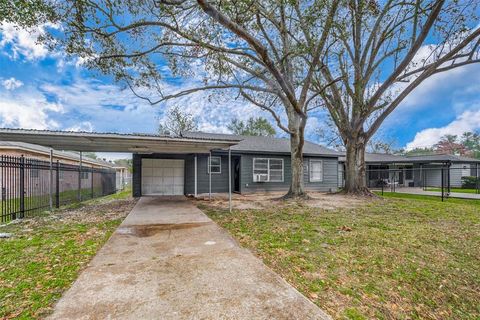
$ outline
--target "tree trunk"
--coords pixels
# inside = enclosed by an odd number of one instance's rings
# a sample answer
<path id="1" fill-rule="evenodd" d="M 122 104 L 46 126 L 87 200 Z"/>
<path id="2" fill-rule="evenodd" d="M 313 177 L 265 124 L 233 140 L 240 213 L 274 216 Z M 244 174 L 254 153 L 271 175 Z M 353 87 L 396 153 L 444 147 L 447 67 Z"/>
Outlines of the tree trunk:
<path id="1" fill-rule="evenodd" d="M 289 115 L 289 129 L 292 133 L 290 135 L 291 157 L 291 184 L 288 192 L 283 198 L 306 198 L 307 196 L 304 190 L 304 169 L 303 158 L 304 136 L 304 131 L 307 118 L 297 114 Z"/>
<path id="2" fill-rule="evenodd" d="M 366 182 L 366 169 L 365 156 L 366 142 L 363 137 L 356 137 L 356 138 L 348 140 L 346 144 L 346 152 L 345 175 L 345 181 L 344 192 L 349 194 L 362 195 L 371 195 L 371 192 L 368 190 Z"/>

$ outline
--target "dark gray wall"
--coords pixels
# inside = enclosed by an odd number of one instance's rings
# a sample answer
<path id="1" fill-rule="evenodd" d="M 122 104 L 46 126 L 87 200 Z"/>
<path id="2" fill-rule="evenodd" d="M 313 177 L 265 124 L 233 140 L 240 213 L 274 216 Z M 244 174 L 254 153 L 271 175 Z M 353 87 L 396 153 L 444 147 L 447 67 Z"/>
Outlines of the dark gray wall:
<path id="1" fill-rule="evenodd" d="M 245 154 L 241 154 L 241 193 L 257 192 L 280 191 L 286 191 L 289 189 L 291 180 L 291 159 L 289 155 L 285 155 Z M 336 191 L 338 182 L 338 158 L 306 157 L 304 159 L 304 177 L 305 187 L 307 190 L 326 191 Z M 262 157 L 267 158 L 276 158 L 284 160 L 284 182 L 253 182 L 253 159 Z M 323 172 L 324 176 L 322 182 L 309 182 L 309 159 L 318 159 L 323 160 Z"/>
<path id="2" fill-rule="evenodd" d="M 285 191 L 289 189 L 291 178 L 291 165 L 290 156 L 284 155 L 246 154 L 232 154 L 232 158 L 240 156 L 241 165 L 240 186 L 241 193 L 268 191 Z M 338 182 L 338 162 L 337 158 L 327 158 L 305 157 L 304 176 L 305 186 L 307 190 L 327 191 L 336 191 Z M 132 184 L 133 192 L 133 196 L 137 197 L 141 196 L 141 159 L 146 158 L 169 159 L 185 159 L 185 176 L 184 186 L 186 195 L 190 194 L 194 194 L 194 154 L 181 155 L 161 154 L 145 155 L 133 154 L 133 179 Z M 261 183 L 253 182 L 253 157 L 280 158 L 284 159 L 284 182 L 269 182 Z M 220 174 L 212 173 L 212 193 L 228 192 L 228 156 L 224 153 L 212 153 L 213 156 L 220 156 L 222 165 Z M 197 157 L 197 194 L 209 193 L 209 176 L 207 168 L 208 154 L 199 154 Z M 322 182 L 309 182 L 309 159 L 313 158 L 323 160 L 323 170 L 324 176 Z M 232 175 L 232 185 L 233 183 L 233 173 Z"/>

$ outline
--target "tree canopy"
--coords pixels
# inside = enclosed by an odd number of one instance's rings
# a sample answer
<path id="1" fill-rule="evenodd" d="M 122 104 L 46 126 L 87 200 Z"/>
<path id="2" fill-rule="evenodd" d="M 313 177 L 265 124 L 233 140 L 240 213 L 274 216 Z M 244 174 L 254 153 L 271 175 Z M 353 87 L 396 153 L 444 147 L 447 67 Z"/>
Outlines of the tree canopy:
<path id="1" fill-rule="evenodd" d="M 159 134 L 167 135 L 182 136 L 184 132 L 190 131 L 194 131 L 198 130 L 198 126 L 196 121 L 192 114 L 183 111 L 177 106 L 176 106 L 167 111 L 164 118 L 159 125 Z"/>
<path id="2" fill-rule="evenodd" d="M 234 118 L 228 126 L 228 129 L 232 131 L 233 133 L 238 135 L 253 136 L 275 136 L 276 132 L 274 128 L 267 119 L 260 117 L 257 118 L 251 117 L 246 121 L 239 120 Z"/>

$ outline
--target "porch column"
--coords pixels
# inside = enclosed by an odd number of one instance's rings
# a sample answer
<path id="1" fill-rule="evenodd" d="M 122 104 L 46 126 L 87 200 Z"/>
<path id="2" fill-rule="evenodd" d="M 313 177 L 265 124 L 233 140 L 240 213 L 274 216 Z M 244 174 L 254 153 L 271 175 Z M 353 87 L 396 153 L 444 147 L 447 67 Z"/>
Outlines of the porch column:
<path id="1" fill-rule="evenodd" d="M 197 196 L 197 156 L 195 153 L 194 160 L 194 193 L 195 199 Z"/>
<path id="2" fill-rule="evenodd" d="M 209 200 L 211 200 L 211 189 L 212 185 L 211 174 L 212 174 L 211 169 L 211 160 L 212 152 L 210 151 L 208 160 L 208 164 L 209 180 Z"/>
<path id="3" fill-rule="evenodd" d="M 231 147 L 229 147 L 228 154 L 228 174 L 229 192 L 229 212 L 233 211 L 232 210 L 232 197 L 231 174 Z"/>

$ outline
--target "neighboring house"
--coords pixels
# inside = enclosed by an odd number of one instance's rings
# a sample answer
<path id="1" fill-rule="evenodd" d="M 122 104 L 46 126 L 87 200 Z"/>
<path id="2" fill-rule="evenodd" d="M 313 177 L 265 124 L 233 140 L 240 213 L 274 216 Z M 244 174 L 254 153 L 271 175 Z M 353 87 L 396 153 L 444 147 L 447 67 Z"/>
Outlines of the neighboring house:
<path id="1" fill-rule="evenodd" d="M 211 178 L 211 192 L 216 193 L 223 193 L 229 191 L 228 178 L 228 150 L 212 150 L 210 159 L 209 154 L 199 153 L 187 153 L 180 149 L 176 153 L 133 153 L 133 196 L 150 195 L 191 195 L 208 193 L 210 189 L 210 176 Z M 215 134 L 199 132 L 189 132 L 184 134 L 182 138 L 201 140 L 233 140 L 239 142 L 231 147 L 231 171 L 232 191 L 239 193 L 246 193 L 272 191 L 286 191 L 290 188 L 291 174 L 290 140 L 285 138 L 241 136 L 226 134 Z M 304 148 L 304 178 L 306 190 L 329 191 L 336 191 L 338 183 L 338 161 L 339 153 L 316 144 L 306 141 Z"/>
<path id="2" fill-rule="evenodd" d="M 122 190 L 127 186 L 131 184 L 131 179 L 132 177 L 128 167 L 120 166 L 114 166 L 113 168 L 115 169 L 116 173 L 116 190 Z"/>
<path id="3" fill-rule="evenodd" d="M 45 161 L 50 161 L 50 148 L 38 145 L 22 142 L 0 141 L 0 155 L 20 157 L 22 155 L 28 158 L 32 158 Z M 80 161 L 80 153 L 53 150 L 53 161 L 56 162 L 57 160 L 64 164 L 79 165 Z M 102 160 L 94 159 L 87 157 L 82 157 L 82 166 L 97 168 L 111 168 L 115 166 L 113 164 Z"/>
<path id="4" fill-rule="evenodd" d="M 449 183 L 451 187 L 462 187 L 462 177 L 471 176 L 480 176 L 480 160 L 456 155 L 441 154 L 418 156 L 403 156 L 387 154 L 370 153 L 366 153 L 365 158 L 367 166 L 367 185 L 374 188 L 385 182 L 403 187 L 440 187 L 442 184 L 442 168 L 450 169 L 444 171 L 444 184 Z M 344 169 L 345 156 L 340 157 L 340 171 Z"/>
<path id="5" fill-rule="evenodd" d="M 17 159 L 23 155 L 25 158 L 24 186 L 26 195 L 38 195 L 47 193 L 49 190 L 50 173 L 49 166 L 44 164 L 50 162 L 51 149 L 43 146 L 22 142 L 0 141 L 0 156 L 9 157 L 16 157 L 11 159 L 5 158 L 6 163 L 1 165 L 0 176 L 0 190 L 2 190 L 2 199 L 4 199 L 4 193 L 11 193 L 10 198 L 19 191 L 14 189 L 21 173 L 17 169 L 18 165 Z M 56 165 L 57 161 L 62 164 L 58 172 L 59 192 L 73 190 L 77 190 L 80 184 L 81 188 L 88 190 L 92 189 L 99 190 L 104 190 L 107 182 L 100 174 L 92 174 L 91 169 L 112 169 L 114 165 L 108 162 L 87 157 L 82 157 L 82 167 L 84 170 L 80 173 L 78 169 L 80 162 L 80 154 L 78 153 L 53 150 L 52 158 L 53 162 L 53 169 L 56 170 Z M 35 160 L 45 161 L 43 163 Z"/>

